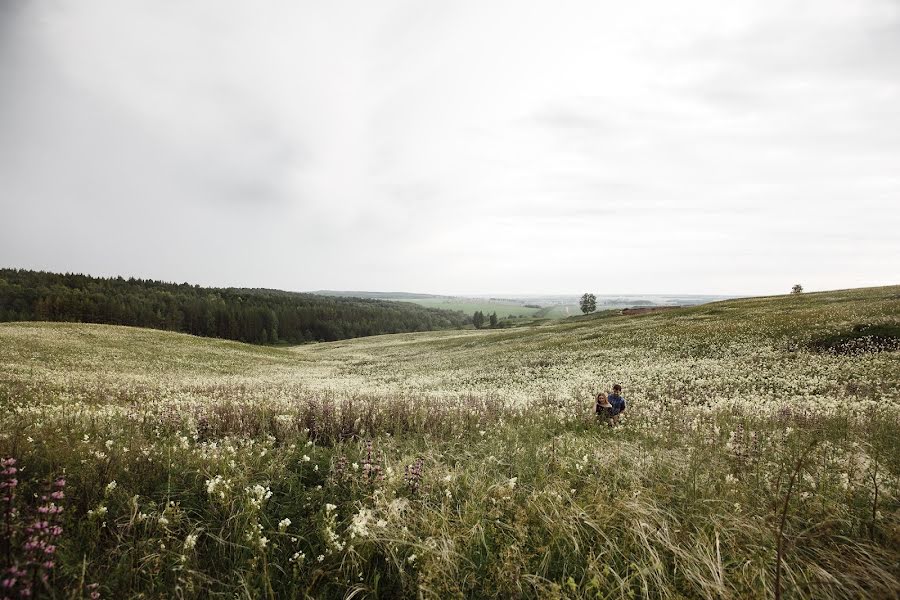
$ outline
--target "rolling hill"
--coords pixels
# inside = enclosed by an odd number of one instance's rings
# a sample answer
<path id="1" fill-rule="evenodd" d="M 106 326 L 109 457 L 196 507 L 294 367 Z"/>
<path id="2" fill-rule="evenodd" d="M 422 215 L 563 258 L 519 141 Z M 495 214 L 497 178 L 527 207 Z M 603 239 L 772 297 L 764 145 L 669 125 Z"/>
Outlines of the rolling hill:
<path id="1" fill-rule="evenodd" d="M 720 302 L 632 315 L 611 311 L 509 330 L 457 330 L 395 334 L 288 347 L 259 346 L 141 328 L 93 324 L 30 322 L 0 323 L 0 457 L 17 478 L 10 555 L 17 558 L 45 490 L 65 488 L 62 513 L 50 515 L 56 564 L 48 580 L 56 589 L 77 590 L 93 582 L 108 597 L 167 597 L 176 587 L 185 598 L 228 597 L 607 597 L 896 597 L 900 577 L 900 286 Z M 616 426 L 594 416 L 594 395 L 615 383 L 621 383 L 629 406 Z"/>
<path id="2" fill-rule="evenodd" d="M 471 315 L 429 308 L 406 302 L 323 296 L 266 289 L 212 288 L 130 278 L 98 278 L 77 274 L 60 274 L 0 268 L 0 321 L 50 321 L 116 324 L 147 327 L 260 344 L 325 341 L 379 334 L 457 328 L 471 322 Z"/>

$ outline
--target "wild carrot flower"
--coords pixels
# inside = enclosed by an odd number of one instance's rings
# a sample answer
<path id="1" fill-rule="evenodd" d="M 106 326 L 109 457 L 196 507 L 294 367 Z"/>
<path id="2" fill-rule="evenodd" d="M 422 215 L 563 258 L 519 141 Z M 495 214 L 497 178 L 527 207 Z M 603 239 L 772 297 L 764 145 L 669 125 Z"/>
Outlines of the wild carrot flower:
<path id="1" fill-rule="evenodd" d="M 184 543 L 184 550 L 192 550 L 196 545 L 197 540 L 199 535 L 192 533 L 186 536 Z"/>
<path id="2" fill-rule="evenodd" d="M 363 507 L 355 516 L 354 514 L 349 530 L 351 540 L 352 539 L 358 537 L 365 537 L 369 535 L 368 525 L 372 517 L 372 510 Z"/>

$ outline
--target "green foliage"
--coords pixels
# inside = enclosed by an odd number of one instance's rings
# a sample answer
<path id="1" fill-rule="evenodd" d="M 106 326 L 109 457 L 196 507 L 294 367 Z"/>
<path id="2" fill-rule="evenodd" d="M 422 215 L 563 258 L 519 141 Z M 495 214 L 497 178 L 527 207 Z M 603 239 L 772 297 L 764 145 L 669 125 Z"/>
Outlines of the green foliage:
<path id="1" fill-rule="evenodd" d="M 146 280 L 115 278 L 106 279 L 73 274 L 64 275 L 23 270 L 1 269 L 0 274 L 0 321 L 26 321 L 35 320 L 115 324 L 147 327 L 260 344 L 283 342 L 295 344 L 310 341 L 327 341 L 388 333 L 431 330 L 463 327 L 469 320 L 463 313 L 423 307 L 414 304 L 376 300 L 320 296 L 260 289 L 211 288 Z"/>
<path id="2" fill-rule="evenodd" d="M 596 296 L 591 293 L 585 293 L 580 300 L 580 308 L 583 313 L 586 314 L 594 312 L 596 309 Z"/>

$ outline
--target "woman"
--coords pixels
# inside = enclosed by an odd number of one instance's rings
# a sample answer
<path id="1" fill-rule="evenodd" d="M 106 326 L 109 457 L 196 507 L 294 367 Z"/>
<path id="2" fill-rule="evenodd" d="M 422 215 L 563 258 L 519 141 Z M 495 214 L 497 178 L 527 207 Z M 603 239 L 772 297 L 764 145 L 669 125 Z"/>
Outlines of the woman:
<path id="1" fill-rule="evenodd" d="M 613 407 L 610 403 L 607 396 L 604 392 L 597 393 L 595 404 L 595 414 L 598 419 L 606 422 L 610 425 L 612 425 Z"/>

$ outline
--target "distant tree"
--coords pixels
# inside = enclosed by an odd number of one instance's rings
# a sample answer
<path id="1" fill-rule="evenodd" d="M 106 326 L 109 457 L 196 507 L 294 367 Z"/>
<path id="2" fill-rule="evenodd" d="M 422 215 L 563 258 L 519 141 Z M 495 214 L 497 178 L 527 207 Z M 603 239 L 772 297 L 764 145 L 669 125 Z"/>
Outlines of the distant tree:
<path id="1" fill-rule="evenodd" d="M 494 312 L 490 315 L 489 319 L 490 327 L 494 328 L 495 327 L 497 326 L 498 321 L 498 317 L 496 312 Z"/>
<path id="2" fill-rule="evenodd" d="M 580 306 L 582 313 L 587 314 L 596 311 L 596 296 L 591 293 L 585 293 L 580 300 Z"/>
<path id="3" fill-rule="evenodd" d="M 482 311 L 476 311 L 473 315 L 473 323 L 475 327 L 479 329 L 483 327 L 484 321 L 484 316 Z"/>
<path id="4" fill-rule="evenodd" d="M 794 294 L 801 294 L 803 291 L 803 286 L 799 284 L 795 284 L 792 288 L 791 293 Z"/>

